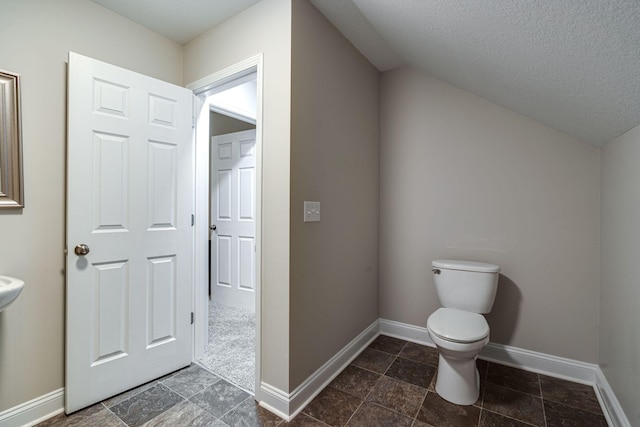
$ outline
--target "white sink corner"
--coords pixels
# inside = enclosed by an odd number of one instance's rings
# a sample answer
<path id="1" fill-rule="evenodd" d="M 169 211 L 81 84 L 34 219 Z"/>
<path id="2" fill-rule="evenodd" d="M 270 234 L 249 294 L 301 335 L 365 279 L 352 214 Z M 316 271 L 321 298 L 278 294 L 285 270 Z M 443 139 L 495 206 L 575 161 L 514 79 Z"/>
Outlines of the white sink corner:
<path id="1" fill-rule="evenodd" d="M 22 290 L 24 286 L 24 281 L 13 277 L 0 275 L 0 312 L 4 310 L 18 297 Z"/>

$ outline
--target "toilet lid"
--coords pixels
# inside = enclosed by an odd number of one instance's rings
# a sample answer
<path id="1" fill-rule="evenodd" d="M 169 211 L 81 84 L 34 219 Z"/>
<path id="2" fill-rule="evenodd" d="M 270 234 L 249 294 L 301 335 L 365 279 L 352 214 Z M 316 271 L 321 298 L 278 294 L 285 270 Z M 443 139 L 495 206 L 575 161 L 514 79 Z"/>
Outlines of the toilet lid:
<path id="1" fill-rule="evenodd" d="M 480 341 L 489 335 L 489 327 L 484 317 L 480 314 L 447 308 L 439 308 L 428 318 L 427 327 L 431 332 L 446 340 L 463 343 Z"/>

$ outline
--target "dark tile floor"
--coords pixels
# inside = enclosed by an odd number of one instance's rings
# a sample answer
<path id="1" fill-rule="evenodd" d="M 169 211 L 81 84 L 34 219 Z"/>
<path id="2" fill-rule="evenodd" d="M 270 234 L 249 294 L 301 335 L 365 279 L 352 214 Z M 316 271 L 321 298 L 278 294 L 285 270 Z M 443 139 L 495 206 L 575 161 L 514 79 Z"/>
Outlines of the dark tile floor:
<path id="1" fill-rule="evenodd" d="M 473 406 L 458 406 L 441 399 L 434 390 L 438 359 L 437 351 L 432 348 L 381 335 L 366 349 L 289 424 L 258 406 L 252 396 L 200 367 L 195 365 L 100 403 L 70 416 L 60 415 L 44 422 L 38 426 L 275 426 L 315 427 L 338 426 L 434 426 L 522 427 L 529 426 L 552 427 L 608 426 L 592 387 L 488 362 L 477 361 L 481 379 L 481 396 Z"/>

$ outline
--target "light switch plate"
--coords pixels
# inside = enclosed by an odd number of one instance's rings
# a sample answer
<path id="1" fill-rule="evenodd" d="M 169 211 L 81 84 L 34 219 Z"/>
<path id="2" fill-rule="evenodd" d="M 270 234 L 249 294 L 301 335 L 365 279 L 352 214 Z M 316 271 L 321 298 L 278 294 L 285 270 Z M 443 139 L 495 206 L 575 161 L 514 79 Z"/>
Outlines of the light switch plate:
<path id="1" fill-rule="evenodd" d="M 320 202 L 316 202 L 304 201 L 304 222 L 320 222 Z"/>

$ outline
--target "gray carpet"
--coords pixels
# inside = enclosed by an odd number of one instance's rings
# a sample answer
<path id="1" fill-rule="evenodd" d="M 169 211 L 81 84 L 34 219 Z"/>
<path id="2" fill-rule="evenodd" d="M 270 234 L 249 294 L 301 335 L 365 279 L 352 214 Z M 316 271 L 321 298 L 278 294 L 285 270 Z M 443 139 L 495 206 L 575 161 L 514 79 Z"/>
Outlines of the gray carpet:
<path id="1" fill-rule="evenodd" d="M 255 314 L 249 311 L 216 303 L 210 301 L 209 326 L 209 341 L 203 357 L 196 361 L 212 372 L 239 387 L 253 393 L 255 382 Z"/>

